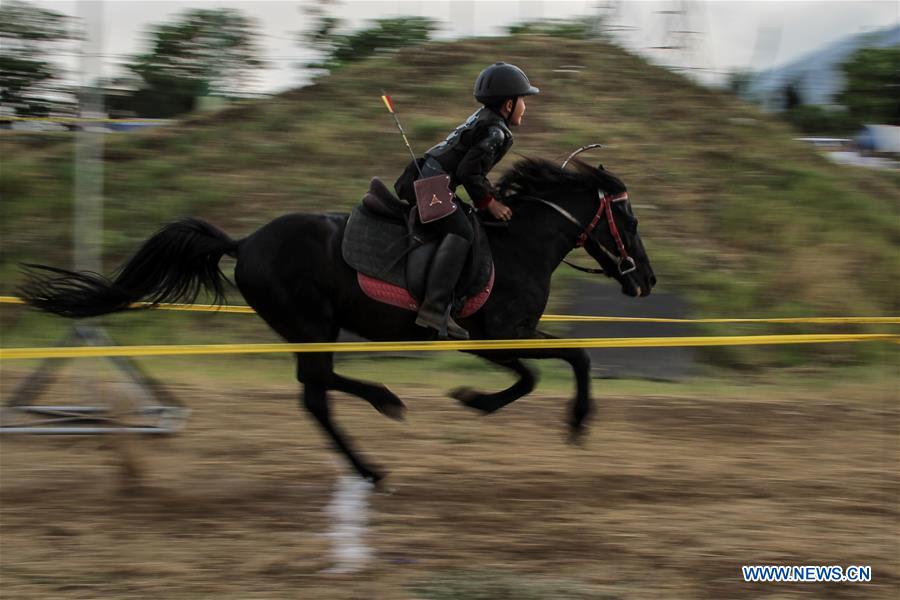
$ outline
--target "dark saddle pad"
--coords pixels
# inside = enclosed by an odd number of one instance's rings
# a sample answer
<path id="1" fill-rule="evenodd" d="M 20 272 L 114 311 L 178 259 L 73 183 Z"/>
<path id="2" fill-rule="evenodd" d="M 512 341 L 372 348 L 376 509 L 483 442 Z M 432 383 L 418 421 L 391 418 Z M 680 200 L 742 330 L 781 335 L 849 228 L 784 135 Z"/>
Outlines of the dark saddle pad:
<path id="1" fill-rule="evenodd" d="M 414 207 L 396 198 L 379 178 L 373 178 L 361 204 L 351 211 L 342 242 L 342 255 L 347 264 L 362 274 L 406 289 L 415 300 L 420 302 L 424 294 L 427 271 L 439 240 L 438 236 L 417 221 L 413 213 Z M 467 298 L 477 295 L 485 289 L 493 273 L 493 264 L 489 243 L 477 215 L 470 213 L 469 217 L 475 233 L 475 239 L 456 289 L 455 310 L 459 310 Z"/>

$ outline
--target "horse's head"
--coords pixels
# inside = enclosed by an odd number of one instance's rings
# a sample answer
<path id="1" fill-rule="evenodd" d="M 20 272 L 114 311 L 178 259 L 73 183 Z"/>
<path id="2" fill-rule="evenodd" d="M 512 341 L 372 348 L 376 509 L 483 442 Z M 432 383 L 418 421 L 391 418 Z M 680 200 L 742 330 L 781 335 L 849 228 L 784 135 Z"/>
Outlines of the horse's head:
<path id="1" fill-rule="evenodd" d="M 596 207 L 596 212 L 585 233 L 580 236 L 578 242 L 602 267 L 605 274 L 616 279 L 621 285 L 624 294 L 632 296 L 648 296 L 656 282 L 655 276 L 638 230 L 638 220 L 634 213 L 624 183 L 600 165 L 596 168 L 576 162 L 577 168 L 599 180 L 597 195 L 593 202 Z"/>
<path id="2" fill-rule="evenodd" d="M 538 200 L 554 209 L 573 225 L 569 230 L 580 229 L 571 239 L 573 247 L 584 247 L 587 252 L 600 266 L 604 274 L 617 280 L 624 294 L 634 297 L 649 295 L 656 279 L 638 230 L 638 221 L 632 209 L 624 183 L 601 165 L 595 168 L 576 159 L 571 161 L 573 168 L 567 170 L 545 160 L 527 159 L 519 162 L 500 184 L 502 191 Z"/>

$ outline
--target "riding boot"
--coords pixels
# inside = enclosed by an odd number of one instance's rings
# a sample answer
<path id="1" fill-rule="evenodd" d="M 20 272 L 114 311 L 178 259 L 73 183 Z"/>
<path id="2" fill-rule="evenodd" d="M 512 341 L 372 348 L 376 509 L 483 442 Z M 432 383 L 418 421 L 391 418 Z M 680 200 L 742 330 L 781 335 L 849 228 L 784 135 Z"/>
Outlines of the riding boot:
<path id="1" fill-rule="evenodd" d="M 438 246 L 428 273 L 425 295 L 418 312 L 416 325 L 437 329 L 440 338 L 469 339 L 468 331 L 457 324 L 450 315 L 453 292 L 466 262 L 471 242 L 464 237 L 454 234 L 447 234 Z"/>

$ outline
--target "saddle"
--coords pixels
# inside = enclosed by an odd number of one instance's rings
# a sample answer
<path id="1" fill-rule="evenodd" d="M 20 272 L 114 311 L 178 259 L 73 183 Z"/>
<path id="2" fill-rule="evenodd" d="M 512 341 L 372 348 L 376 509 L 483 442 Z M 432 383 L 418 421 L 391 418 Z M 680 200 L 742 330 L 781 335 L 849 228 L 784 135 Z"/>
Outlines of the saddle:
<path id="1" fill-rule="evenodd" d="M 380 179 L 376 177 L 371 180 L 369 189 L 358 206 L 354 208 L 348 220 L 342 242 L 342 254 L 346 263 L 357 271 L 357 280 L 364 293 L 374 300 L 416 312 L 425 292 L 428 268 L 439 241 L 439 236 L 417 221 L 414 207 L 397 199 Z M 489 243 L 477 214 L 468 214 L 475 236 L 467 261 L 455 290 L 453 308 L 453 316 L 462 318 L 473 314 L 485 303 L 493 288 L 494 268 Z"/>

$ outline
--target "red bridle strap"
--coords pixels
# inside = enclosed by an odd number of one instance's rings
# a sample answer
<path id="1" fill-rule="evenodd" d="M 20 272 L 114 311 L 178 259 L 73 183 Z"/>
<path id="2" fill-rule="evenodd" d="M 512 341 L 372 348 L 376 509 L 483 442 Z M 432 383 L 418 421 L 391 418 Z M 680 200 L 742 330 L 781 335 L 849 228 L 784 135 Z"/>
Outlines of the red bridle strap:
<path id="1" fill-rule="evenodd" d="M 617 245 L 621 259 L 627 258 L 628 256 L 617 227 L 612 215 L 612 203 L 615 202 L 628 200 L 628 196 L 627 192 L 623 192 L 614 196 L 606 196 L 602 191 L 598 190 L 598 194 L 600 201 L 597 212 L 592 220 L 585 230 L 578 237 L 576 243 L 576 247 L 583 247 L 588 237 L 597 226 L 604 212 L 606 212 L 608 225 L 611 233 Z"/>

